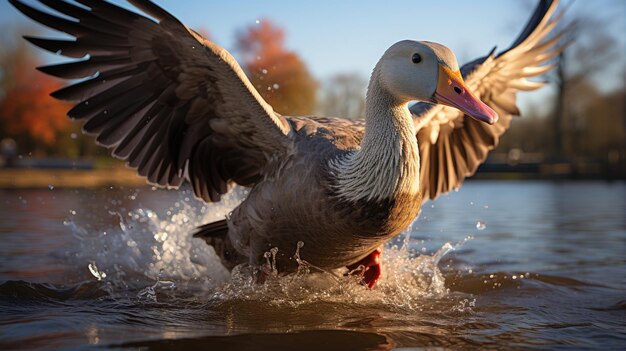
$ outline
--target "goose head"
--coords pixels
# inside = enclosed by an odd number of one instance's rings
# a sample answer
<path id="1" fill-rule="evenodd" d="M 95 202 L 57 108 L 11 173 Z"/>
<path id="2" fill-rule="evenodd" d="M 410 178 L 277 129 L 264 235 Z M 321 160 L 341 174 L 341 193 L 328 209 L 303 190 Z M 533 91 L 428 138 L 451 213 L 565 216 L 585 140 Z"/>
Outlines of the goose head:
<path id="1" fill-rule="evenodd" d="M 383 55 L 377 66 L 379 83 L 396 99 L 401 102 L 416 100 L 442 104 L 456 108 L 473 118 L 486 123 L 493 124 L 499 119 L 496 112 L 473 95 L 466 86 L 461 75 L 456 58 L 450 49 L 440 44 L 423 41 L 404 40 L 392 45 Z"/>

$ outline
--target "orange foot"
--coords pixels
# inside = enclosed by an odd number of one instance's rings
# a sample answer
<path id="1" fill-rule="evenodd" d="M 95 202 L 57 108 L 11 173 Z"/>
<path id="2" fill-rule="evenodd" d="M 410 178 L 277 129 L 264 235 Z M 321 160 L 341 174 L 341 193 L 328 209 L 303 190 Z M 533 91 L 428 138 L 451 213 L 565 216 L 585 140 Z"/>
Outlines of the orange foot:
<path id="1" fill-rule="evenodd" d="M 362 279 L 362 283 L 368 287 L 368 288 L 372 288 L 380 277 L 381 276 L 382 268 L 381 258 L 382 252 L 382 246 L 380 246 L 367 256 L 359 261 L 346 267 L 351 271 L 355 271 L 361 264 L 364 268 L 364 271 L 360 270 L 354 272 L 353 274 L 359 274 L 363 273 Z"/>

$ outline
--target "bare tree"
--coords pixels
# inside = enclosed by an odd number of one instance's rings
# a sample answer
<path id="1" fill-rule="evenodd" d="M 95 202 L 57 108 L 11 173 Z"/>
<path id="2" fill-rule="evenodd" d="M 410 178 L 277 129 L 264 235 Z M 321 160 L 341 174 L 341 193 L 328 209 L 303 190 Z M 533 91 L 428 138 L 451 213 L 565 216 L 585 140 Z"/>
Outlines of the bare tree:
<path id="1" fill-rule="evenodd" d="M 583 114 L 589 105 L 597 98 L 600 93 L 596 82 L 604 75 L 608 75 L 607 70 L 611 68 L 611 64 L 615 57 L 619 57 L 617 41 L 607 30 L 606 26 L 597 19 L 579 17 L 574 19 L 576 25 L 569 30 L 563 40 L 570 43 L 566 50 L 558 56 L 553 76 L 557 87 L 556 105 L 553 119 L 554 156 L 570 158 L 574 155 L 579 147 L 578 143 L 582 128 L 588 128 Z"/>
<path id="2" fill-rule="evenodd" d="M 363 118 L 365 102 L 365 94 L 367 82 L 362 76 L 356 73 L 344 73 L 335 75 L 330 78 L 323 84 L 322 91 L 318 105 L 318 109 L 321 114 L 327 116 L 336 116 L 354 119 Z"/>

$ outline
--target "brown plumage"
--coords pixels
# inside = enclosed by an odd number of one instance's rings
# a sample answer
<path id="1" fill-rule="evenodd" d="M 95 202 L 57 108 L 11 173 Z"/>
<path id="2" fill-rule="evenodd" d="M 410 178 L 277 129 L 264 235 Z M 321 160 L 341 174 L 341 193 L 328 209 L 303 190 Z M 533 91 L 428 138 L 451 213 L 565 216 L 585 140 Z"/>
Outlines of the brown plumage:
<path id="1" fill-rule="evenodd" d="M 76 20 L 72 21 L 49 14 L 15 0 L 9 0 L 19 10 L 39 23 L 74 36 L 76 40 L 57 40 L 25 37 L 34 45 L 75 59 L 89 55 L 88 59 L 38 68 L 43 72 L 65 79 L 89 78 L 52 93 L 55 98 L 77 102 L 67 115 L 84 122 L 83 132 L 95 135 L 97 143 L 112 150 L 113 156 L 125 160 L 152 184 L 177 189 L 186 178 L 191 184 L 197 197 L 216 202 L 234 183 L 251 188 L 249 195 L 228 219 L 199 228 L 198 235 L 214 246 L 229 268 L 241 262 L 263 264 L 263 254 L 273 247 L 279 247 L 278 261 L 280 270 L 292 270 L 296 263 L 291 257 L 299 240 L 305 243 L 300 256 L 315 266 L 331 270 L 356 263 L 413 222 L 423 201 L 459 187 L 464 178 L 474 173 L 509 125 L 511 115 L 519 113 L 515 104 L 515 90 L 534 90 L 542 85 L 524 80 L 550 69 L 544 63 L 559 52 L 558 35 L 547 39 L 557 20 L 549 20 L 557 1 L 541 1 L 525 29 L 510 49 L 496 56 L 492 53 L 460 68 L 467 85 L 463 87 L 456 60 L 448 49 L 435 43 L 406 41 L 392 45 L 375 68 L 367 93 L 365 122 L 328 117 L 288 117 L 277 114 L 259 95 L 232 56 L 226 51 L 202 37 L 148 0 L 128 0 L 151 19 L 100 0 L 77 0 L 84 8 L 64 1 L 40 0 L 43 4 Z M 477 102 L 464 112 L 430 102 L 438 101 L 443 72 L 450 72 L 448 83 L 461 96 L 472 91 L 501 116 L 494 126 L 480 122 L 494 123 L 498 116 Z M 409 100 L 429 101 L 415 104 L 408 113 Z"/>

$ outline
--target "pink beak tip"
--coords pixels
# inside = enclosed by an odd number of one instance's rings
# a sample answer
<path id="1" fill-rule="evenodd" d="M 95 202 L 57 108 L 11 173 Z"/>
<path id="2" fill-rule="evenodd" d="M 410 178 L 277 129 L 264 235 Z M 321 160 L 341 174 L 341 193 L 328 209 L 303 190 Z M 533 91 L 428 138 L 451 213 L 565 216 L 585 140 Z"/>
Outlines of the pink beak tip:
<path id="1" fill-rule="evenodd" d="M 488 109 L 490 110 L 488 114 L 486 114 L 484 118 L 478 118 L 485 122 L 491 125 L 495 124 L 499 119 L 499 115 L 494 111 L 492 109 Z"/>

